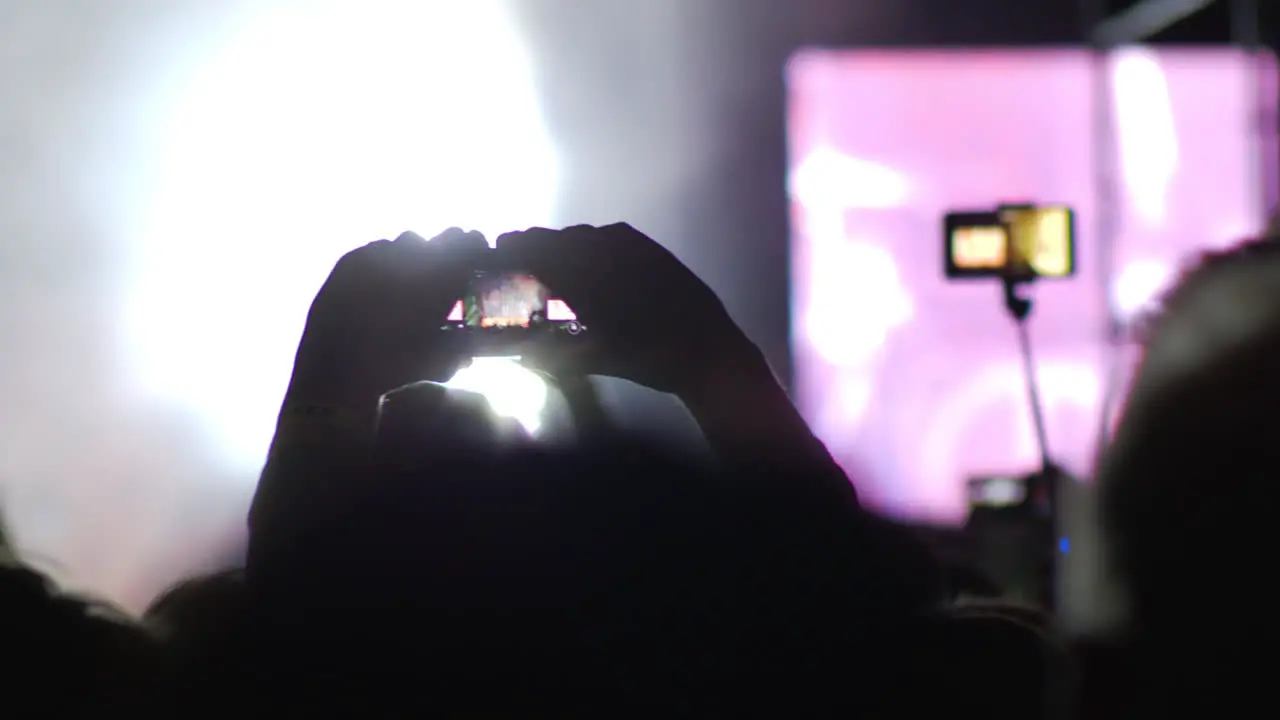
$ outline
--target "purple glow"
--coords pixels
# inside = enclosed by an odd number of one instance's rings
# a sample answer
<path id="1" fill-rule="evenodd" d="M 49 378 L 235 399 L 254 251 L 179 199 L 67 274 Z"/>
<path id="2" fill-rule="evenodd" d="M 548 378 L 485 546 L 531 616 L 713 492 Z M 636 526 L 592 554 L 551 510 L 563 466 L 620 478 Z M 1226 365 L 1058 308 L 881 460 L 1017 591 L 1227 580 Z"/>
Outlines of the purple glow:
<path id="1" fill-rule="evenodd" d="M 1223 245 L 1263 227 L 1264 191 L 1277 171 L 1272 161 L 1275 136 L 1251 137 L 1262 87 L 1275 88 L 1277 73 L 1273 56 L 1257 63 L 1239 50 L 1134 50 L 1118 52 L 1109 62 L 1116 133 L 1117 235 L 1112 276 L 1103 278 L 1095 240 L 1094 93 L 1090 54 L 1084 51 L 812 51 L 796 56 L 788 68 L 794 355 L 798 401 L 807 418 L 854 478 L 866 503 L 893 515 L 958 524 L 966 512 L 965 480 L 971 476 L 1023 473 L 1038 463 L 1014 329 L 993 282 L 946 283 L 941 268 L 941 218 L 948 209 L 981 209 L 1005 201 L 1068 203 L 1078 211 L 1076 278 L 1039 284 L 1030 328 L 1053 457 L 1074 472 L 1088 472 L 1096 450 L 1107 371 L 1105 342 L 1110 307 L 1123 316 L 1140 308 L 1170 279 L 1187 256 L 1200 248 Z"/>

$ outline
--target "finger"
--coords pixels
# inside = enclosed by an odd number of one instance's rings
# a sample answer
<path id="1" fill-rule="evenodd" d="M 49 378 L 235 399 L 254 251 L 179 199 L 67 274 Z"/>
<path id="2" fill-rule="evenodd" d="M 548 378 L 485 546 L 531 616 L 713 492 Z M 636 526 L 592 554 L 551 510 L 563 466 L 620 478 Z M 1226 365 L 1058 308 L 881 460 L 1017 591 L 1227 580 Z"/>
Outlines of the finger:
<path id="1" fill-rule="evenodd" d="M 415 327 L 432 328 L 442 323 L 456 301 L 464 295 L 475 260 L 467 252 L 488 249 L 481 234 L 451 227 L 428 241 L 412 231 L 403 232 L 380 253 L 379 274 L 372 280 L 381 284 L 376 290 L 395 294 L 403 313 L 403 321 Z"/>
<path id="2" fill-rule="evenodd" d="M 404 231 L 396 238 L 394 242 L 399 243 L 416 242 L 423 243 L 427 242 L 426 240 L 416 233 L 412 231 Z"/>
<path id="3" fill-rule="evenodd" d="M 432 238 L 429 242 L 440 242 L 450 238 L 465 234 L 466 231 L 459 227 L 455 226 L 446 229 Z"/>
<path id="4" fill-rule="evenodd" d="M 376 240 L 347 252 L 336 261 L 317 294 L 317 299 L 332 294 L 337 286 L 361 285 L 368 276 L 372 274 L 392 244 L 386 240 Z"/>
<path id="5" fill-rule="evenodd" d="M 380 423 L 385 430 L 379 434 L 381 450 L 398 454 L 404 452 L 419 457 L 424 453 L 447 453 L 458 448 L 458 441 L 486 437 L 486 432 L 491 432 L 492 413 L 489 405 L 482 395 L 466 391 L 451 389 L 435 383 L 425 382 L 407 386 L 386 395 L 382 405 Z"/>
<path id="6" fill-rule="evenodd" d="M 371 242 L 346 252 L 338 261 L 334 266 L 358 264 L 362 263 L 391 245 L 390 241 L 384 239 Z"/>
<path id="7" fill-rule="evenodd" d="M 477 231 L 463 231 L 459 230 L 455 232 L 447 232 L 438 237 L 435 241 L 437 247 L 450 252 L 472 252 L 489 249 L 489 245 L 483 234 Z"/>
<path id="8" fill-rule="evenodd" d="M 414 286 L 413 294 L 415 298 L 414 307 L 436 327 L 444 321 L 456 303 L 465 296 L 473 275 L 474 262 L 463 257 L 456 257 L 454 253 L 447 253 L 452 256 L 447 258 L 438 257 L 430 258 L 417 266 L 420 271 L 416 277 L 410 279 Z"/>
<path id="9" fill-rule="evenodd" d="M 532 227 L 522 231 L 514 231 L 501 234 L 497 239 L 497 247 L 505 253 L 515 255 L 538 254 L 540 249 L 555 245 L 557 241 L 557 231 L 541 227 Z"/>
<path id="10" fill-rule="evenodd" d="M 553 259 L 559 255 L 561 241 L 556 231 L 545 228 L 531 228 L 524 231 L 504 233 L 497 239 L 497 252 L 495 257 L 504 269 L 521 271 L 531 273 L 545 283 L 549 281 L 554 283 L 559 279 Z"/>
<path id="11" fill-rule="evenodd" d="M 646 257 L 665 256 L 676 257 L 670 250 L 660 243 L 637 229 L 629 223 L 619 222 L 602 227 L 598 231 L 600 237 L 605 238 L 610 245 L 619 248 L 631 253 L 644 253 Z"/>
<path id="12" fill-rule="evenodd" d="M 575 312 L 589 315 L 581 319 L 590 324 L 592 308 L 604 299 L 616 294 L 616 288 L 606 287 L 627 272 L 631 258 L 625 248 L 598 228 L 586 225 L 577 225 L 561 231 L 560 259 L 558 270 L 565 276 L 566 288 L 560 292 L 576 297 L 565 298 L 572 308 L 575 299 L 584 306 L 581 310 L 574 306 Z"/>
<path id="13" fill-rule="evenodd" d="M 498 238 L 498 253 L 504 265 L 532 273 L 557 295 L 563 297 L 572 304 L 572 296 L 578 294 L 576 288 L 583 273 L 590 265 L 586 262 L 585 247 L 578 235 L 544 228 L 531 228 L 525 231 L 505 234 Z"/>
<path id="14" fill-rule="evenodd" d="M 399 269 L 425 277 L 427 272 L 437 272 L 442 265 L 452 262 L 462 249 L 480 247 L 484 245 L 483 236 L 477 233 L 464 231 L 457 227 L 448 229 L 429 240 L 425 240 L 419 235 L 411 231 L 406 231 L 400 234 L 387 252 L 394 256 Z"/>
<path id="15" fill-rule="evenodd" d="M 567 343 L 549 343 L 539 348 L 537 352 L 522 356 L 520 364 L 535 371 L 556 378 L 593 375 L 598 373 L 597 353 L 593 343 L 583 337 Z"/>
<path id="16" fill-rule="evenodd" d="M 443 232 L 430 240 L 414 247 L 420 248 L 422 260 L 433 265 L 430 271 L 433 276 L 448 276 L 469 277 L 470 272 L 478 269 L 489 247 L 483 235 L 476 231 L 467 231 L 454 227 Z"/>
<path id="17" fill-rule="evenodd" d="M 628 222 L 617 222 L 600 227 L 602 231 L 639 235 L 643 236 L 644 235 Z"/>
<path id="18" fill-rule="evenodd" d="M 599 262 L 599 256 L 610 253 L 608 245 L 608 237 L 601 229 L 590 225 L 580 224 L 565 228 L 560 233 L 561 249 L 566 259 L 579 265 L 579 269 L 589 269 Z"/>

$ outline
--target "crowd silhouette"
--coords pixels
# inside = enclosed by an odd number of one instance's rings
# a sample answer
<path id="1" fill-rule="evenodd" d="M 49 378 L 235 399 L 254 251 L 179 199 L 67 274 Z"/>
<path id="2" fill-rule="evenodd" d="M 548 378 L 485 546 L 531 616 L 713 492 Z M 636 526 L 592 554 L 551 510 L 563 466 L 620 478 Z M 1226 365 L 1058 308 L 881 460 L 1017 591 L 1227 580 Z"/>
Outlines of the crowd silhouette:
<path id="1" fill-rule="evenodd" d="M 1148 328 L 1147 351 L 1114 441 L 1097 470 L 1109 570 L 1126 590 L 1127 623 L 1116 636 L 1084 644 L 1061 636 L 1049 610 L 1007 602 L 998 585 L 972 568 L 943 561 L 912 531 L 866 512 L 850 479 L 805 424 L 759 350 L 733 321 L 716 294 L 658 242 L 624 224 L 508 233 L 492 249 L 480 234 L 452 229 L 429 241 L 410 233 L 357 248 L 339 260 L 311 307 L 275 435 L 248 518 L 249 546 L 244 566 L 185 580 L 163 593 L 138 620 L 92 599 L 68 596 L 12 555 L 0 569 L 1 641 L 13 661 L 4 686 L 17 714 L 70 718 L 118 710 L 141 714 L 360 717 L 794 716 L 912 718 L 938 712 L 996 718 L 1157 716 L 1172 711 L 1217 713 L 1264 702 L 1260 672 L 1269 643 L 1262 543 L 1280 434 L 1280 249 L 1266 238 L 1206 256 L 1175 287 Z M 543 347 L 530 362 L 569 389 L 596 375 L 622 378 L 678 397 L 695 419 L 715 457 L 711 464 L 618 432 L 588 411 L 575 444 L 542 444 L 492 413 L 482 397 L 439 385 L 464 361 L 456 341 L 426 319 L 446 316 L 486 253 L 496 253 L 554 287 L 590 329 L 590 342 Z"/>

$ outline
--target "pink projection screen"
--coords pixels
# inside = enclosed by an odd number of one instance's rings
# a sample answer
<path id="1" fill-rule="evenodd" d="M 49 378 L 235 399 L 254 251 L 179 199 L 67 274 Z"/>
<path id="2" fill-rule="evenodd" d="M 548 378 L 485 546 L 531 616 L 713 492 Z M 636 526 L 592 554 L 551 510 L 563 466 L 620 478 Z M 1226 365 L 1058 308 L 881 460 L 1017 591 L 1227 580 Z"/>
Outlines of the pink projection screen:
<path id="1" fill-rule="evenodd" d="M 942 216 L 950 209 L 982 209 L 1007 200 L 1068 204 L 1077 210 L 1077 276 L 1037 284 L 1030 328 L 1052 457 L 1073 472 L 1088 474 L 1099 444 L 1103 402 L 1115 367 L 1106 337 L 1110 319 L 1143 308 L 1195 251 L 1232 242 L 1261 228 L 1275 184 L 1276 59 L 1232 49 L 1141 49 L 1113 53 L 1100 74 L 1085 50 L 805 51 L 788 65 L 793 349 L 797 399 L 809 421 L 854 479 L 867 505 L 897 517 L 958 525 L 966 513 L 965 482 L 972 476 L 1029 472 L 1039 464 L 1015 329 L 1004 309 L 998 284 L 988 281 L 946 282 L 942 266 Z M 1107 166 L 1117 191 L 1111 203 L 1115 239 L 1108 271 L 1095 238 L 1099 212 L 1095 105 L 1098 77 L 1105 77 L 1111 125 Z"/>

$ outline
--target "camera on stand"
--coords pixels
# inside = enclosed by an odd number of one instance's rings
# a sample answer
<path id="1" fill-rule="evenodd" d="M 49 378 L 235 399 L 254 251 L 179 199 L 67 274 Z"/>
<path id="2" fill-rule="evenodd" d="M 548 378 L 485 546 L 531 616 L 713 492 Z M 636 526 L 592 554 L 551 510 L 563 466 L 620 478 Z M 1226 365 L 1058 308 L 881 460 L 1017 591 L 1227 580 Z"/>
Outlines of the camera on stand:
<path id="1" fill-rule="evenodd" d="M 1026 324 L 1034 305 L 1026 290 L 1038 279 L 1069 278 L 1076 272 L 1074 211 L 1064 205 L 1002 204 L 991 210 L 950 212 L 944 217 L 943 256 L 946 277 L 951 280 L 999 280 L 1005 307 L 1016 326 L 1041 462 L 1040 469 L 1030 474 L 973 478 L 968 482 L 969 516 L 964 529 L 975 563 L 992 576 L 1009 598 L 1051 609 L 1056 601 L 1057 558 L 1066 550 L 1059 532 L 1059 499 L 1067 477 L 1051 460 L 1032 353 Z"/>
<path id="2" fill-rule="evenodd" d="M 952 211 L 944 217 L 944 265 L 948 280 L 1012 278 L 1027 281 L 1037 278 L 1065 278 L 1075 274 L 1075 220 L 1073 211 L 1069 207 L 1060 205 L 1042 206 L 1006 204 L 990 211 Z"/>

